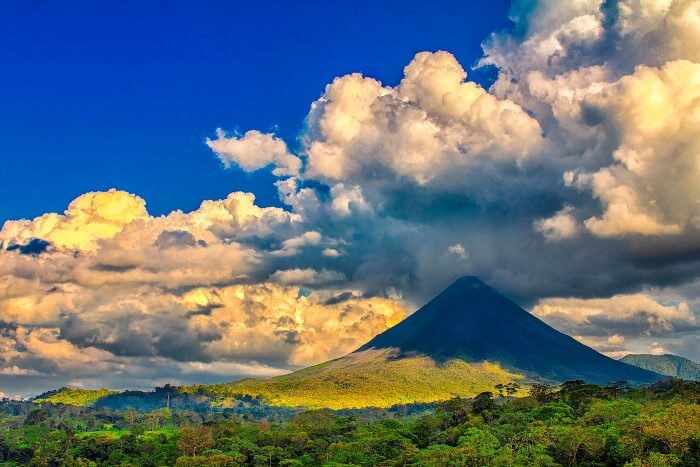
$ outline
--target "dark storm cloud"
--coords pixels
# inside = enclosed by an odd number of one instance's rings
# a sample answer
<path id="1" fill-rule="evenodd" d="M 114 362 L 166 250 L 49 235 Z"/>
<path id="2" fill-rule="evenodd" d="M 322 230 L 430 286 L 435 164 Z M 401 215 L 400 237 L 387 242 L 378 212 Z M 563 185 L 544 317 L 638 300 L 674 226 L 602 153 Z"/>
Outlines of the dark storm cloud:
<path id="1" fill-rule="evenodd" d="M 104 321 L 86 320 L 78 316 L 71 316 L 61 322 L 61 336 L 79 348 L 92 347 L 108 351 L 117 356 L 126 357 L 157 356 L 168 358 L 178 361 L 211 361 L 211 357 L 207 355 L 203 348 L 207 343 L 221 338 L 220 334 L 213 331 L 203 331 L 193 332 L 187 326 L 187 320 L 173 316 L 159 320 L 135 310 L 124 310 L 110 314 Z M 164 317 L 169 313 L 163 312 Z"/>

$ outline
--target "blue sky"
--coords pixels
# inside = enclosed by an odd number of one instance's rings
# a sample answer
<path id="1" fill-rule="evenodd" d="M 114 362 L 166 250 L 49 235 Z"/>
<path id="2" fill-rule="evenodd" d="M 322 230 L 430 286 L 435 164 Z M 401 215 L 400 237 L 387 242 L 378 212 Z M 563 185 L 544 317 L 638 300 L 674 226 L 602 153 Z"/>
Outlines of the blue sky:
<path id="1" fill-rule="evenodd" d="M 248 174 L 236 169 L 225 171 L 203 142 L 217 128 L 245 131 L 252 128 L 275 132 L 293 147 L 310 104 L 334 77 L 358 71 L 393 85 L 401 78 L 402 70 L 418 50 L 450 50 L 466 68 L 481 56 L 481 41 L 493 31 L 508 27 L 508 1 L 491 1 L 486 9 L 480 3 L 451 1 L 419 2 L 362 1 L 358 2 L 32 2 L 11 0 L 0 5 L 0 101 L 0 199 L 0 220 L 34 217 L 45 212 L 60 212 L 80 193 L 117 187 L 144 197 L 152 214 L 195 209 L 203 199 L 218 199 L 237 189 L 255 192 L 261 205 L 279 205 L 269 170 Z M 494 74 L 487 69 L 470 72 L 471 78 L 487 84 Z"/>

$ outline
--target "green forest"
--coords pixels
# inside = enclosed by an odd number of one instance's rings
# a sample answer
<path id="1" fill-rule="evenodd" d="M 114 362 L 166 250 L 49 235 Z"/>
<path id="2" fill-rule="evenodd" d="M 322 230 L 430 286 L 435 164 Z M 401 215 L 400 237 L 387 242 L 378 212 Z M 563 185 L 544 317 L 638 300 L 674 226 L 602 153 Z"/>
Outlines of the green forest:
<path id="1" fill-rule="evenodd" d="M 162 466 L 437 466 L 528 465 L 551 466 L 700 466 L 700 383 L 671 380 L 644 387 L 631 387 L 623 382 L 602 386 L 572 380 L 557 387 L 534 385 L 522 398 L 515 387 L 500 385 L 471 399 L 457 398 L 431 405 L 405 406 L 392 409 L 281 411 L 273 407 L 257 407 L 257 412 L 163 407 L 148 411 L 54 403 L 3 400 L 0 404 L 0 466 L 26 465 L 41 466 Z"/>

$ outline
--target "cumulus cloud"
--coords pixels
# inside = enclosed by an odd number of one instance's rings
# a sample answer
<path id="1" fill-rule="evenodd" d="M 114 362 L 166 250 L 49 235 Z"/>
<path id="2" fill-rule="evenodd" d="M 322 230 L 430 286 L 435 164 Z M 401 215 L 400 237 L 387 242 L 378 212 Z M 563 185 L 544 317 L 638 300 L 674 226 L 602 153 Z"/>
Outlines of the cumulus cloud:
<path id="1" fill-rule="evenodd" d="M 700 328 L 700 320 L 694 310 L 694 304 L 677 300 L 677 294 L 663 294 L 637 293 L 638 294 L 617 295 L 607 298 L 582 299 L 570 298 L 550 298 L 541 300 L 532 308 L 532 313 L 554 327 L 573 336 L 582 343 L 615 358 L 619 358 L 631 353 L 648 353 L 659 354 L 672 353 L 696 359 L 699 355 L 694 349 L 697 333 Z"/>
<path id="2" fill-rule="evenodd" d="M 697 131 L 698 48 L 688 34 L 700 32 L 697 2 L 678 0 L 640 2 L 635 0 L 610 2 L 591 0 L 562 6 L 557 2 L 515 2 L 511 13 L 517 24 L 516 30 L 523 35 L 495 33 L 486 44 L 483 65 L 496 65 L 500 75 L 493 89 L 497 96 L 513 100 L 534 114 L 545 127 L 554 157 L 565 156 L 570 169 L 565 176 L 569 185 L 588 190 L 602 204 L 603 213 L 585 218 L 585 227 L 595 235 L 603 237 L 634 235 L 671 235 L 698 228 L 700 194 L 697 188 L 699 150 L 692 135 Z"/>
<path id="3" fill-rule="evenodd" d="M 320 246 L 338 243 L 325 239 L 319 232 L 305 229 L 300 215 L 278 208 L 256 207 L 253 194 L 234 192 L 223 200 L 206 201 L 189 214 L 177 211 L 161 217 L 149 216 L 140 197 L 113 190 L 80 196 L 48 229 L 41 226 L 45 216 L 21 224 L 8 222 L 0 233 L 8 245 L 43 234 L 54 248 L 37 255 L 19 254 L 9 247 L 1 251 L 0 269 L 0 377 L 27 377 L 41 380 L 52 375 L 79 381 L 97 374 L 114 373 L 126 381 L 142 372 L 156 372 L 154 360 L 166 365 L 170 374 L 195 377 L 204 373 L 276 375 L 291 367 L 315 363 L 348 352 L 406 315 L 399 301 L 387 298 L 360 298 L 354 294 L 341 302 L 325 303 L 334 292 L 331 286 L 348 282 L 343 273 L 323 268 L 300 267 L 276 270 L 276 262 L 300 255 L 307 247 L 318 247 L 312 256 L 321 257 Z M 291 284 L 322 288 L 302 291 Z M 263 282 L 268 277 L 281 285 Z M 80 232 L 89 232 L 91 237 L 80 237 Z M 64 232 L 78 232 L 73 238 Z"/>
<path id="4" fill-rule="evenodd" d="M 332 248 L 324 248 L 322 252 L 323 256 L 332 258 L 337 257 L 342 255 L 342 254 L 339 250 Z"/>
<path id="5" fill-rule="evenodd" d="M 234 136 L 228 137 L 222 129 L 217 129 L 217 139 L 206 139 L 206 144 L 215 152 L 226 167 L 234 164 L 248 172 L 254 171 L 271 165 L 275 166 L 273 173 L 279 176 L 297 174 L 301 167 L 301 160 L 289 152 L 285 142 L 271 134 L 265 134 L 255 130 L 250 130 L 242 136 Z"/>
<path id="6" fill-rule="evenodd" d="M 551 325 L 572 335 L 583 336 L 584 338 L 608 336 L 611 330 L 615 330 L 620 337 L 661 336 L 668 336 L 678 332 L 684 332 L 700 329 L 700 324 L 687 302 L 681 302 L 675 305 L 661 303 L 651 295 L 644 293 L 619 295 L 608 298 L 587 299 L 569 298 L 553 298 L 543 299 L 532 309 L 532 313 Z"/>
<path id="7" fill-rule="evenodd" d="M 149 218 L 145 201 L 141 198 L 126 192 L 112 189 L 106 192 L 92 192 L 84 194 L 72 201 L 63 215 L 52 213 L 45 214 L 32 220 L 6 221 L 0 233 L 0 242 L 7 248 L 14 244 L 25 243 L 35 239 L 41 239 L 61 248 L 81 250 L 94 250 L 99 240 L 112 238 L 122 230 L 126 224 Z"/>
<path id="8" fill-rule="evenodd" d="M 308 231 L 298 236 L 287 239 L 282 242 L 282 248 L 272 253 L 279 256 L 290 256 L 298 254 L 302 248 L 310 246 L 317 246 L 321 244 L 322 236 L 318 231 Z"/>
<path id="9" fill-rule="evenodd" d="M 40 374 L 36 370 L 23 368 L 20 368 L 16 366 L 12 366 L 4 367 L 0 368 L 0 374 L 8 376 L 34 376 Z"/>
<path id="10" fill-rule="evenodd" d="M 597 235 L 610 236 L 629 234 L 656 235 L 677 234 L 689 227 L 700 228 L 700 144 L 696 136 L 700 128 L 697 109 L 700 98 L 700 65 L 687 61 L 676 61 L 665 64 L 661 69 L 641 66 L 631 75 L 624 77 L 608 88 L 584 101 L 589 110 L 597 112 L 607 131 L 615 133 L 618 142 L 613 154 L 615 164 L 602 168 L 589 176 L 580 176 L 583 184 L 589 185 L 594 195 L 604 203 L 605 210 L 601 217 L 590 217 L 585 222 L 587 228 Z"/>
<path id="11" fill-rule="evenodd" d="M 572 215 L 573 209 L 570 205 L 555 213 L 552 217 L 536 220 L 533 224 L 534 229 L 542 234 L 547 240 L 552 241 L 567 239 L 574 237 L 578 234 L 579 230 L 577 219 Z"/>
<path id="12" fill-rule="evenodd" d="M 464 260 L 468 259 L 468 255 L 467 251 L 464 247 L 464 246 L 458 243 L 457 243 L 448 247 L 447 252 L 448 253 L 455 256 L 460 259 Z"/>
<path id="13" fill-rule="evenodd" d="M 195 311 L 198 307 L 214 305 L 210 314 L 200 314 L 193 318 L 193 326 L 204 329 L 224 326 L 220 338 L 207 343 L 207 349 L 216 359 L 236 355 L 249 358 L 267 354 L 267 360 L 280 361 L 286 364 L 305 365 L 318 362 L 353 350 L 376 333 L 396 323 L 405 316 L 404 310 L 394 301 L 387 299 L 372 299 L 352 298 L 337 304 L 328 305 L 318 296 L 300 294 L 298 288 L 266 284 L 258 286 L 235 286 L 215 291 L 207 290 L 197 291 L 185 300 L 191 301 Z"/>
<path id="14" fill-rule="evenodd" d="M 153 368 L 153 359 L 168 363 L 170 374 L 233 370 L 241 374 L 278 374 L 295 365 L 315 363 L 350 350 L 405 316 L 402 306 L 393 299 L 354 298 L 334 305 L 325 305 L 329 285 L 347 282 L 345 274 L 327 269 L 295 268 L 276 271 L 276 261 L 287 260 L 277 252 L 300 254 L 306 247 L 321 246 L 321 233 L 302 229 L 300 215 L 277 208 L 256 207 L 253 194 L 234 192 L 223 200 L 207 201 L 189 214 L 177 211 L 161 217 L 148 216 L 139 197 L 115 190 L 80 196 L 48 229 L 41 226 L 45 215 L 33 221 L 8 222 L 0 233 L 6 246 L 44 234 L 54 247 L 38 255 L 18 254 L 12 247 L 0 250 L 0 377 L 30 377 L 40 381 L 51 375 L 78 380 L 106 372 L 134 379 L 139 371 L 160 373 Z M 326 291 L 302 291 L 288 284 L 322 287 Z M 263 283 L 268 276 L 282 285 Z"/>
<path id="15" fill-rule="evenodd" d="M 466 72 L 450 52 L 420 52 L 404 70 L 404 78 L 397 87 L 384 86 L 377 80 L 356 74 L 336 78 L 326 89 L 322 97 L 313 103 L 309 118 L 309 129 L 306 137 L 307 175 L 329 181 L 360 182 L 365 176 L 386 176 L 406 177 L 420 184 L 426 184 L 451 170 L 465 171 L 481 159 L 518 162 L 532 155 L 541 141 L 541 130 L 536 120 L 530 118 L 524 110 L 511 101 L 497 99 L 475 83 L 466 81 Z"/>

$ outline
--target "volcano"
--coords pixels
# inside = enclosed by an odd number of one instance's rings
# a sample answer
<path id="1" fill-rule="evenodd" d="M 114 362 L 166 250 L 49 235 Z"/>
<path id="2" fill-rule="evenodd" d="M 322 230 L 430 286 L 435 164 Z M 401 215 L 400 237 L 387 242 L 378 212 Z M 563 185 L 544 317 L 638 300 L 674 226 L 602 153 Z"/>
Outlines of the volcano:
<path id="1" fill-rule="evenodd" d="M 495 385 L 516 382 L 523 388 L 535 383 L 557 384 L 571 379 L 601 384 L 625 380 L 634 383 L 651 383 L 665 378 L 661 375 L 607 357 L 549 326 L 475 277 L 462 277 L 416 312 L 346 356 L 288 374 L 268 379 L 248 379 L 230 383 L 216 389 L 219 393 L 244 394 L 261 397 L 275 405 L 338 409 L 440 401 L 455 397 L 472 397 L 482 391 L 493 391 Z"/>
<path id="2" fill-rule="evenodd" d="M 560 381 L 579 379 L 594 383 L 604 383 L 622 380 L 637 382 L 653 382 L 661 379 L 660 375 L 607 357 L 549 326 L 474 276 L 467 276 L 459 279 L 420 309 L 395 326 L 377 336 L 356 351 L 360 352 L 370 349 L 398 349 L 399 357 L 420 354 L 441 361 L 457 358 L 472 362 L 488 361 L 497 362 L 505 367 L 523 371 L 547 380 Z"/>

